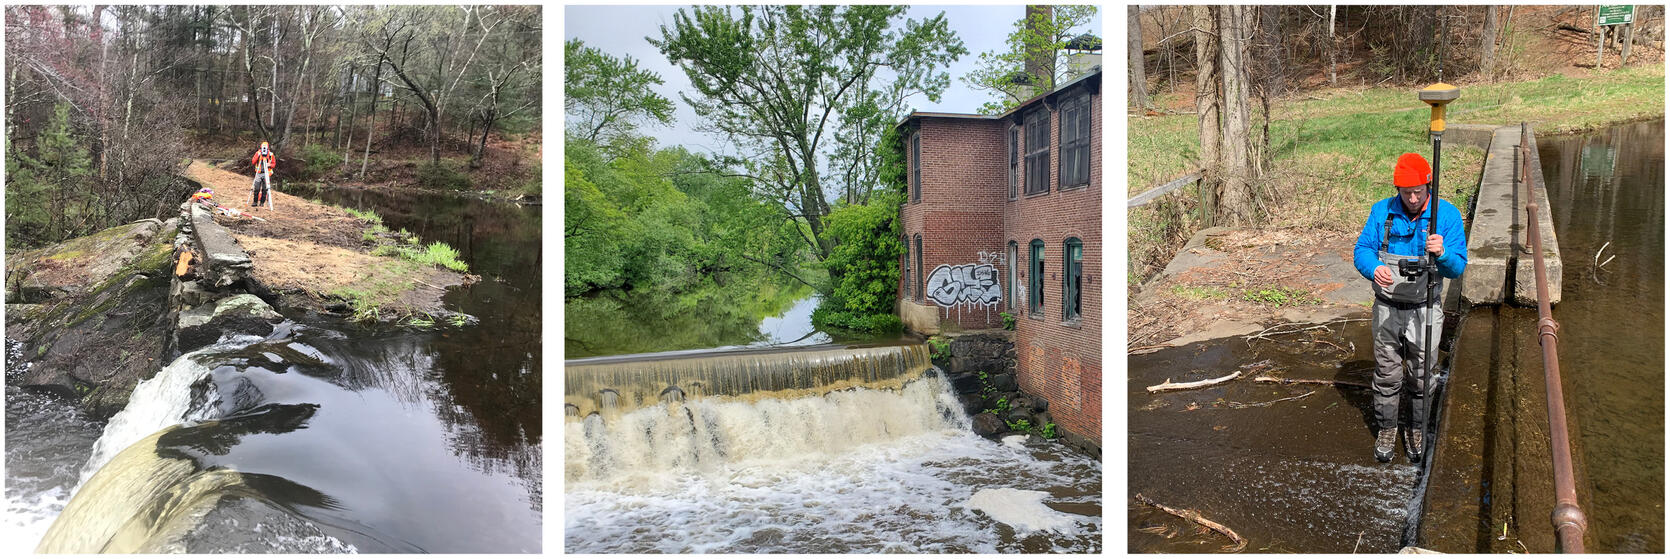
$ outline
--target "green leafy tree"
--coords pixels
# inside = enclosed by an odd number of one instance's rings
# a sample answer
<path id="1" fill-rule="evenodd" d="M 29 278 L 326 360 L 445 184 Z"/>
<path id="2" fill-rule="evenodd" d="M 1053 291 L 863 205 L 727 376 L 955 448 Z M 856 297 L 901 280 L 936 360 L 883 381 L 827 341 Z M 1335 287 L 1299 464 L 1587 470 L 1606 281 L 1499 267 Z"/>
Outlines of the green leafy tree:
<path id="1" fill-rule="evenodd" d="M 580 39 L 570 39 L 565 44 L 565 110 L 569 117 L 570 133 L 590 141 L 603 141 L 629 133 L 641 124 L 653 121 L 662 124 L 672 124 L 674 116 L 672 102 L 652 90 L 651 85 L 662 85 L 665 81 L 656 73 L 638 68 L 638 61 L 629 56 L 615 57 L 593 47 L 587 47 Z"/>
<path id="2" fill-rule="evenodd" d="M 964 82 L 973 88 L 997 93 L 1001 99 L 981 105 L 980 112 L 984 114 L 999 114 L 1013 108 L 1023 101 L 1037 94 L 1051 91 L 1072 78 L 1066 55 L 1069 46 L 1085 50 L 1099 50 L 1101 40 L 1088 33 L 1089 24 L 1098 12 L 1095 5 L 1053 5 L 1044 10 L 1028 10 L 1026 17 L 1016 22 L 1006 41 L 1006 50 L 980 53 L 978 67 L 963 78 Z M 1027 63 L 1036 53 L 1043 63 L 1029 68 Z"/>
<path id="3" fill-rule="evenodd" d="M 904 249 L 898 215 L 905 196 L 906 172 L 903 136 L 890 127 L 874 150 L 882 192 L 865 205 L 852 204 L 839 207 L 828 216 L 829 234 L 835 242 L 823 265 L 828 273 L 830 287 L 813 316 L 814 323 L 854 330 L 885 331 L 898 330 L 901 325 L 895 311 L 896 290 L 900 279 L 899 259 Z"/>
<path id="4" fill-rule="evenodd" d="M 662 26 L 660 39 L 650 41 L 689 77 L 695 93 L 680 95 L 702 119 L 701 129 L 730 140 L 739 157 L 729 159 L 755 181 L 756 193 L 783 209 L 786 218 L 804 220 L 803 241 L 819 259 L 827 257 L 834 243 L 825 237 L 829 192 L 843 192 L 850 203 L 868 195 L 877 171 L 868 148 L 900 114 L 905 100 L 920 93 L 935 101 L 950 82 L 944 67 L 967 52 L 942 15 L 924 20 L 903 20 L 904 6 L 774 6 L 698 7 L 677 12 L 673 26 Z"/>

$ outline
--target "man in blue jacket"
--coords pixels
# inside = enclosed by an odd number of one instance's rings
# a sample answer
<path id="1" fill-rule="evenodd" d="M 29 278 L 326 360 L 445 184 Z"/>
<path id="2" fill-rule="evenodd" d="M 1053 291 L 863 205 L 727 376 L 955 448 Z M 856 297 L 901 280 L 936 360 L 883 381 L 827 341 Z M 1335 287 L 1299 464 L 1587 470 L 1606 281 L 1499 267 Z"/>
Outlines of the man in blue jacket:
<path id="1" fill-rule="evenodd" d="M 1414 271 L 1419 267 L 1399 265 L 1401 261 L 1421 258 L 1429 254 L 1436 259 L 1436 270 L 1441 278 L 1458 278 L 1467 264 L 1466 242 L 1460 211 L 1447 201 L 1437 200 L 1438 233 L 1429 235 L 1431 167 L 1420 154 L 1404 153 L 1397 159 L 1393 179 L 1397 195 L 1374 204 L 1354 249 L 1354 265 L 1360 273 L 1374 284 L 1373 340 L 1376 369 L 1372 385 L 1376 436 L 1373 453 L 1380 462 L 1390 461 L 1395 447 L 1399 406 L 1406 378 L 1410 387 L 1412 426 L 1405 434 L 1405 446 L 1411 462 L 1418 462 L 1424 441 L 1423 429 L 1427 412 L 1426 359 L 1426 324 L 1431 323 L 1434 338 L 1442 337 L 1441 279 L 1428 288 L 1429 272 L 1408 276 L 1403 270 Z"/>

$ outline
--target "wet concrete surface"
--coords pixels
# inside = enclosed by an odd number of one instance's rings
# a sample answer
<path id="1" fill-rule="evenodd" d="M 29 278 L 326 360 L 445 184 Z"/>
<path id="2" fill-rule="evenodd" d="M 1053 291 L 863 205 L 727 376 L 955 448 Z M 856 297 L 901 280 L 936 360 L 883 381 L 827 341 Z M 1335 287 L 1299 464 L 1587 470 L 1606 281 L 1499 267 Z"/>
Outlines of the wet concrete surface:
<path id="1" fill-rule="evenodd" d="M 1225 551 L 1231 540 L 1132 499 L 1138 492 L 1164 506 L 1194 510 L 1248 539 L 1247 552 L 1394 552 L 1401 548 L 1407 508 L 1414 494 L 1418 471 L 1401 453 L 1389 464 L 1378 463 L 1372 455 L 1370 391 L 1336 384 L 1285 385 L 1253 382 L 1255 376 L 1368 382 L 1373 364 L 1366 310 L 1354 321 L 1249 342 L 1240 337 L 1215 340 L 1130 357 L 1129 380 L 1129 551 L 1137 552 L 1202 553 Z M 1248 373 L 1235 380 L 1207 388 L 1150 394 L 1145 388 L 1167 381 L 1183 382 L 1220 377 L 1238 370 Z"/>
<path id="2" fill-rule="evenodd" d="M 1560 357 L 1580 502 L 1588 518 L 1587 552 L 1664 552 L 1663 322 L 1664 180 L 1663 144 L 1664 120 L 1617 126 L 1589 135 L 1542 138 L 1538 141 L 1555 224 L 1568 260 L 1564 275 L 1564 301 L 1552 310 L 1560 325 Z M 1437 454 L 1421 539 L 1424 545 L 1444 552 L 1554 552 L 1555 548 L 1550 516 L 1554 500 L 1540 349 L 1536 339 L 1536 312 L 1531 309 L 1476 309 L 1463 324 L 1442 445 Z"/>

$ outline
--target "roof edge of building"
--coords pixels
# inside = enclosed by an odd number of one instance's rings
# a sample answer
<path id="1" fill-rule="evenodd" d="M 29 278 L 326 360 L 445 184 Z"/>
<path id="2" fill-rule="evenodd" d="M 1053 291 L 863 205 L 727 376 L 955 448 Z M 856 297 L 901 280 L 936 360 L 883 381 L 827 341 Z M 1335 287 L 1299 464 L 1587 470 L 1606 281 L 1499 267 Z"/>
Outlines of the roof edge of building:
<path id="1" fill-rule="evenodd" d="M 895 128 L 904 127 L 912 121 L 921 118 L 944 118 L 978 120 L 1000 120 L 1005 119 L 1036 104 L 1087 82 L 1093 78 L 1099 78 L 1104 72 L 1098 65 L 1095 70 L 1080 76 L 1046 93 L 1040 94 L 1019 103 L 1016 107 L 997 115 L 985 115 L 970 113 L 953 113 L 918 111 L 912 111 L 896 124 Z"/>

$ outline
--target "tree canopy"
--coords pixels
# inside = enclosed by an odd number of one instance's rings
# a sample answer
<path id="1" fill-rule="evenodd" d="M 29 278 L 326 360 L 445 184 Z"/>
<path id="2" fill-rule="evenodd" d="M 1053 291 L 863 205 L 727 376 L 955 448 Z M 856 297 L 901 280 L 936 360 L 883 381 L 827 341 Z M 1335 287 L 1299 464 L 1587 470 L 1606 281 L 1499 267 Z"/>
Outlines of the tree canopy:
<path id="1" fill-rule="evenodd" d="M 907 99 L 918 93 L 936 101 L 950 81 L 944 67 L 967 52 L 941 14 L 924 20 L 904 19 L 902 6 L 774 6 L 700 7 L 679 10 L 671 27 L 662 26 L 660 38 L 649 40 L 689 77 L 695 92 L 679 94 L 703 120 L 699 128 L 727 139 L 737 152 L 725 161 L 753 180 L 754 192 L 783 210 L 786 217 L 806 222 L 802 239 L 817 258 L 827 257 L 833 243 L 825 235 L 830 193 L 837 193 L 850 203 L 864 203 L 877 188 L 875 160 L 871 151 L 885 129 L 898 122 Z"/>

